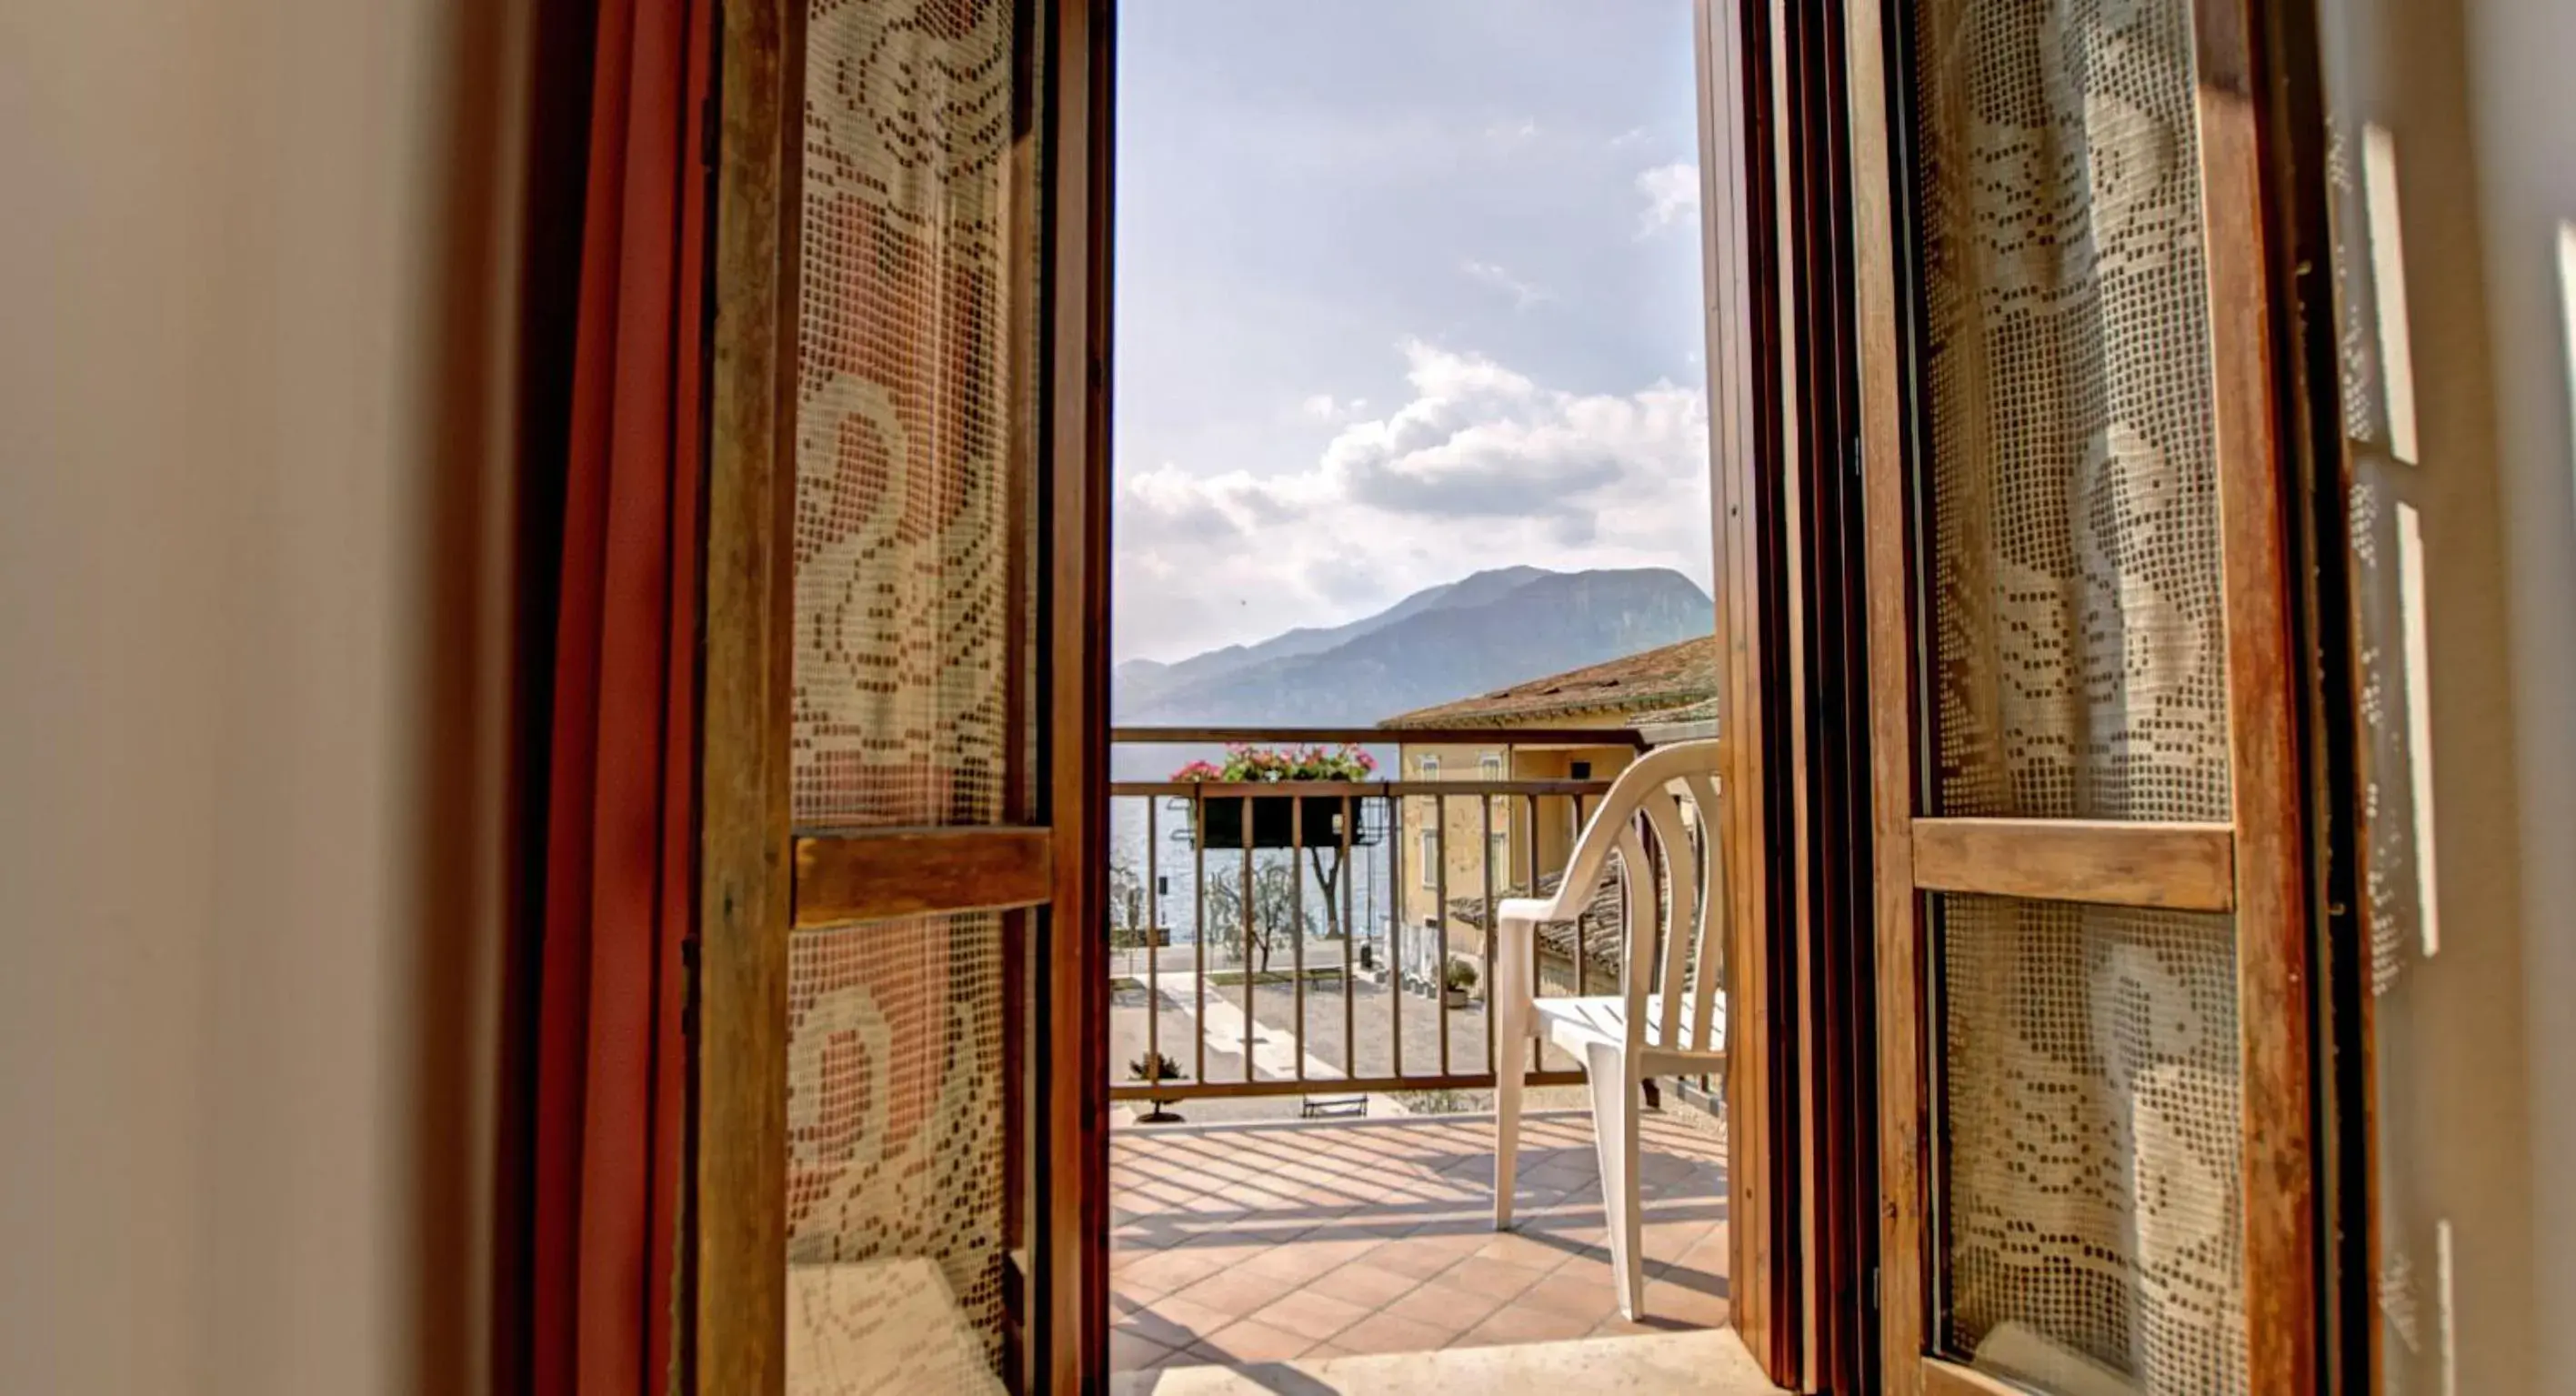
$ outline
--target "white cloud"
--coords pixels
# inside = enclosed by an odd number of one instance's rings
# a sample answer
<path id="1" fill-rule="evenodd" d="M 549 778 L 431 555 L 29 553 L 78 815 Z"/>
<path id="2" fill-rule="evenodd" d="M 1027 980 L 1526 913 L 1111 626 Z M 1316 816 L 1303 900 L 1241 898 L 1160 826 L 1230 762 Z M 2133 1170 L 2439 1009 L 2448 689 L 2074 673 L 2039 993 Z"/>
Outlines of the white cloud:
<path id="1" fill-rule="evenodd" d="M 1502 120 L 1489 124 L 1484 133 L 1488 140 L 1500 145 L 1517 145 L 1526 142 L 1538 136 L 1539 128 L 1533 117 L 1523 117 L 1516 120 Z"/>
<path id="2" fill-rule="evenodd" d="M 1676 162 L 1644 170 L 1635 177 L 1634 186 L 1647 203 L 1640 217 L 1640 236 L 1649 235 L 1682 220 L 1687 215 L 1695 220 L 1700 207 L 1699 173 L 1694 163 Z"/>
<path id="3" fill-rule="evenodd" d="M 1122 479 L 1115 507 L 1119 652 L 1169 658 L 1297 626 L 1337 622 L 1384 606 L 1414 590 L 1493 567 L 1527 563 L 1556 568 L 1670 566 L 1709 581 L 1708 421 L 1702 392 L 1660 381 L 1628 393 L 1579 394 L 1552 389 L 1488 358 L 1412 341 L 1403 345 L 1410 397 L 1393 412 L 1343 425 L 1310 469 L 1279 474 L 1195 473 L 1171 463 Z"/>
<path id="4" fill-rule="evenodd" d="M 1606 148 L 1613 150 L 1627 149 L 1644 141 L 1648 133 L 1643 126 L 1629 128 L 1605 143 Z"/>
<path id="5" fill-rule="evenodd" d="M 1472 280 L 1508 295 L 1513 299 L 1516 309 L 1525 310 L 1540 302 L 1553 299 L 1545 289 L 1515 277 L 1499 264 L 1470 259 L 1461 263 L 1461 271 Z"/>
<path id="6" fill-rule="evenodd" d="M 1301 412 L 1310 417 L 1327 421 L 1335 419 L 1341 410 L 1332 395 L 1319 393 L 1306 397 L 1301 404 Z"/>

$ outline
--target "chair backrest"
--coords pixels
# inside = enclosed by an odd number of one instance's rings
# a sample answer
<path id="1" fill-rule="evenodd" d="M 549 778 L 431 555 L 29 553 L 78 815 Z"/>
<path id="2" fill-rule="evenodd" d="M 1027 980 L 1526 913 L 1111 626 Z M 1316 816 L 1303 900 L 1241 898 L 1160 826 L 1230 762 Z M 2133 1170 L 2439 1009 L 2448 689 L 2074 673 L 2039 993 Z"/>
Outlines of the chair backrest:
<path id="1" fill-rule="evenodd" d="M 1556 894 L 1551 919 L 1571 919 L 1589 904 L 1614 853 L 1624 872 L 1626 917 L 1622 964 L 1630 1044 L 1694 1051 L 1724 1051 L 1724 1036 L 1712 1032 L 1716 993 L 1725 970 L 1725 896 L 1717 781 L 1719 742 L 1710 740 L 1680 743 L 1652 750 L 1620 773 L 1579 836 Z M 1664 859 L 1651 858 L 1643 830 L 1651 830 Z M 1670 877 L 1670 896 L 1659 895 L 1663 877 Z M 1696 819 L 1685 818 L 1684 802 L 1692 806 Z"/>

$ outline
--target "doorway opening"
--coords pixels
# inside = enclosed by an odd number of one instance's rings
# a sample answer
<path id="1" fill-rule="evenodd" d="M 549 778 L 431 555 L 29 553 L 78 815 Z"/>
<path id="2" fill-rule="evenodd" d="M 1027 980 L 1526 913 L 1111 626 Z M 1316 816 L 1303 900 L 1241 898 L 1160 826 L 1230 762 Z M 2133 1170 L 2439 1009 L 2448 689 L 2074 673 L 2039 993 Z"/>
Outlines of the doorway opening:
<path id="1" fill-rule="evenodd" d="M 1663 910 L 1722 938 L 1725 917 L 1700 919 L 1706 827 L 1655 842 L 1645 904 L 1607 867 L 1574 897 L 1563 886 L 1619 775 L 1655 750 L 1715 737 L 1718 680 L 1701 197 L 1703 81 L 1689 0 L 1601 9 L 1438 0 L 1242 5 L 1126 0 L 1117 13 L 1110 799 L 1107 878 L 1111 1369 L 1140 1389 L 1197 1369 L 1326 1364 L 1581 1341 L 1732 1341 L 1727 1099 L 1722 1066 L 1650 1076 L 1637 1092 L 1643 1295 L 1623 1313 L 1587 1063 L 1555 1040 L 1540 1046 L 1526 1090 L 1511 1231 L 1494 1221 L 1497 1067 L 1509 1070 L 1505 901 L 1555 897 L 1575 913 L 1535 928 L 1526 981 L 1546 1003 L 1617 1000 L 1641 925 L 1651 963 Z"/>

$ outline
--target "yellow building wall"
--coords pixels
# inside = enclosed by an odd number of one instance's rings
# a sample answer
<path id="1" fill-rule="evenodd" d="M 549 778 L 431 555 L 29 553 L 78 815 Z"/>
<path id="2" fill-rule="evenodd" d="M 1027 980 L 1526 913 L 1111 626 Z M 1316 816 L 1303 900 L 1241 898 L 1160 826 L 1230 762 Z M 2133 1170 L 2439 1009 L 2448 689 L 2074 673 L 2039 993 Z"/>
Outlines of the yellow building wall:
<path id="1" fill-rule="evenodd" d="M 1398 895 L 1408 936 L 1435 936 L 1443 918 L 1447 921 L 1449 958 L 1471 960 L 1483 971 L 1484 931 L 1468 921 L 1442 915 L 1444 891 L 1448 902 L 1484 894 L 1489 857 L 1494 897 L 1528 894 L 1535 874 L 1561 873 L 1580 829 L 1575 801 L 1566 797 L 1510 795 L 1486 798 L 1461 794 L 1453 797 L 1409 796 L 1402 801 L 1399 822 L 1402 864 Z M 1613 780 L 1638 754 L 1629 746 L 1521 748 L 1510 743 L 1510 728 L 1499 728 L 1492 742 L 1402 744 L 1397 779 L 1405 781 L 1572 780 L 1577 764 L 1588 764 L 1591 780 Z M 1553 718 L 1551 727 L 1618 724 L 1618 716 L 1603 714 L 1593 718 Z M 1431 876 L 1425 877 L 1424 841 L 1436 828 L 1438 863 Z M 1543 972 L 1543 987 L 1555 993 L 1571 990 Z M 1587 816 L 1598 803 L 1596 796 L 1583 801 L 1582 814 Z"/>
<path id="2" fill-rule="evenodd" d="M 1480 894 L 1483 888 L 1485 829 L 1478 796 L 1462 795 L 1448 798 L 1413 796 L 1401 801 L 1402 859 L 1399 893 L 1404 924 L 1410 929 L 1437 925 L 1443 890 L 1449 898 Z M 1400 780 L 1454 782 L 1510 778 L 1505 742 L 1485 744 L 1410 744 L 1400 747 Z M 1450 928 L 1451 953 L 1467 952 L 1481 963 L 1481 933 L 1453 919 Z M 1503 867 L 1511 860 L 1498 849 L 1494 881 L 1498 896 L 1510 883 Z M 1438 863 L 1426 873 L 1424 842 L 1436 828 Z M 1494 810 L 1497 831 L 1509 847 L 1510 831 L 1502 802 Z M 1426 761 L 1436 763 L 1436 771 L 1425 771 Z"/>
<path id="3" fill-rule="evenodd" d="M 1639 754 L 1629 746 L 1606 746 L 1584 748 L 1547 748 L 1516 751 L 1513 764 L 1514 779 L 1539 780 L 1573 780 L 1575 766 L 1587 763 L 1591 780 L 1614 780 Z M 1558 798 L 1541 799 L 1535 828 L 1532 832 L 1525 799 L 1517 837 L 1535 846 L 1541 873 L 1562 871 L 1582 826 L 1573 800 Z M 1581 816 L 1588 816 L 1597 805 L 1597 797 L 1582 801 Z"/>

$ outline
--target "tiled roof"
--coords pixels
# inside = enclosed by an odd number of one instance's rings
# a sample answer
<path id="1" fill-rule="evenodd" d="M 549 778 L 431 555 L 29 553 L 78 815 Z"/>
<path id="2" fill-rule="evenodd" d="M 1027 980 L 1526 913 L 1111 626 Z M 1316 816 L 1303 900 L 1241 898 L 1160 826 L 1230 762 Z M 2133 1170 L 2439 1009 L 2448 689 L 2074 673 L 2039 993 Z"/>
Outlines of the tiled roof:
<path id="1" fill-rule="evenodd" d="M 1616 872 L 1606 868 L 1591 900 L 1579 913 L 1575 922 L 1545 922 L 1536 929 L 1541 944 L 1571 963 L 1579 947 L 1593 967 L 1585 973 L 1590 981 L 1616 986 L 1623 971 L 1623 887 Z M 1484 900 L 1479 896 L 1452 898 L 1448 904 L 1449 916 L 1475 930 L 1487 930 Z M 1541 874 L 1537 896 L 1553 896 L 1563 881 L 1562 871 Z M 1497 899 L 1531 895 L 1518 887 L 1497 889 Z"/>
<path id="2" fill-rule="evenodd" d="M 1715 695 L 1680 707 L 1633 715 L 1634 726 L 1644 727 L 1714 721 L 1718 715 L 1718 704 Z"/>
<path id="3" fill-rule="evenodd" d="M 1533 679 L 1478 697 L 1420 709 L 1383 720 L 1384 728 L 1514 726 L 1571 719 L 1596 714 L 1632 720 L 1632 715 L 1655 714 L 1655 721 L 1686 720 L 1662 716 L 1668 711 L 1693 709 L 1705 703 L 1714 712 L 1718 650 L 1714 635 L 1695 638 L 1561 674 Z"/>

